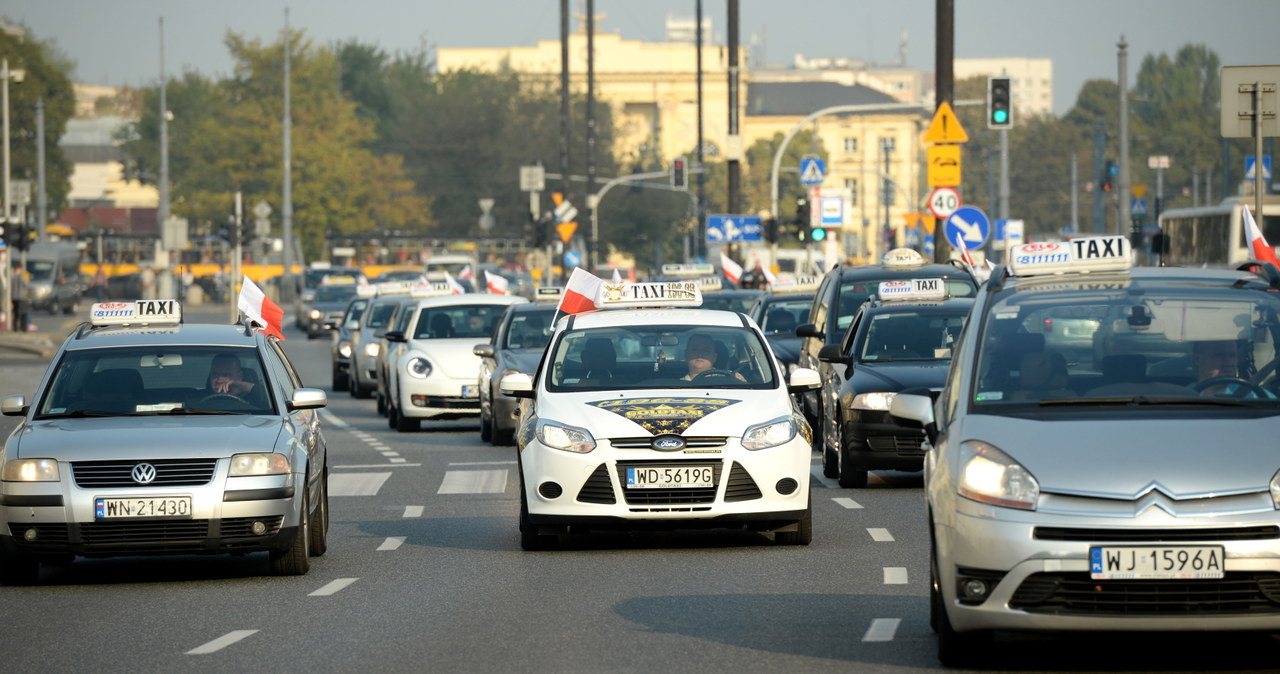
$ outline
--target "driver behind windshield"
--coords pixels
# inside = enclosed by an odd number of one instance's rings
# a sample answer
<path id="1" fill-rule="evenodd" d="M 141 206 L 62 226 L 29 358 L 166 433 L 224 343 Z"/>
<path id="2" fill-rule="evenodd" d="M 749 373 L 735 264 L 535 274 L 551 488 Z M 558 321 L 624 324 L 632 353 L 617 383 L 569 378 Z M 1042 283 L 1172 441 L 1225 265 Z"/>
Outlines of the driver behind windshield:
<path id="1" fill-rule="evenodd" d="M 684 353 L 688 371 L 681 379 L 687 381 L 691 381 L 704 373 L 715 369 L 716 352 L 715 343 L 710 337 L 700 334 L 695 334 L 689 338 Z M 733 375 L 739 380 L 745 382 L 745 378 L 739 373 L 734 372 Z M 731 373 L 724 372 L 725 376 Z"/>
<path id="2" fill-rule="evenodd" d="M 238 396 L 244 396 L 254 390 L 255 384 L 245 380 L 244 371 L 237 357 L 230 354 L 218 354 L 212 361 L 209 374 L 203 394 L 210 395 L 217 393 L 227 393 Z"/>

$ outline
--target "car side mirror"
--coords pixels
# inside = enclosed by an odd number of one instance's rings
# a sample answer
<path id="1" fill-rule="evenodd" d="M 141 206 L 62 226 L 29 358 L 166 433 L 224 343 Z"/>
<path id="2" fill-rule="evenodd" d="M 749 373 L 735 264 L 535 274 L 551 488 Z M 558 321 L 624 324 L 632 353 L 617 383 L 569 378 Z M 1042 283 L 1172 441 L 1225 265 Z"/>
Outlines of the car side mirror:
<path id="1" fill-rule="evenodd" d="M 936 444 L 937 436 L 937 428 L 934 415 L 934 398 L 930 395 L 899 393 L 890 404 L 889 412 L 891 416 L 917 421 L 922 425 L 931 444 Z"/>
<path id="2" fill-rule="evenodd" d="M 807 368 L 798 368 L 791 373 L 788 383 L 788 389 L 789 393 L 799 393 L 820 388 L 821 384 L 820 374 L 814 370 Z"/>
<path id="3" fill-rule="evenodd" d="M 0 403 L 0 412 L 5 416 L 20 416 L 25 415 L 28 410 L 25 401 L 25 397 L 22 393 L 5 396 Z"/>
<path id="4" fill-rule="evenodd" d="M 522 373 L 513 373 L 502 377 L 499 383 L 499 388 L 501 393 L 517 398 L 523 398 L 534 399 L 535 395 L 532 378 L 528 374 Z"/>
<path id="5" fill-rule="evenodd" d="M 478 344 L 473 347 L 473 354 L 482 358 L 495 358 L 496 354 L 494 346 L 488 343 L 484 343 L 482 344 Z"/>
<path id="6" fill-rule="evenodd" d="M 820 361 L 832 363 L 845 363 L 846 359 L 840 345 L 838 344 L 827 344 L 820 349 L 817 356 Z"/>
<path id="7" fill-rule="evenodd" d="M 825 334 L 817 329 L 815 325 L 811 323 L 805 323 L 796 327 L 795 332 L 798 337 L 802 337 L 825 338 Z"/>
<path id="8" fill-rule="evenodd" d="M 380 338 L 385 338 L 387 341 L 401 343 L 407 341 L 403 332 L 404 331 L 389 331 L 382 334 Z"/>

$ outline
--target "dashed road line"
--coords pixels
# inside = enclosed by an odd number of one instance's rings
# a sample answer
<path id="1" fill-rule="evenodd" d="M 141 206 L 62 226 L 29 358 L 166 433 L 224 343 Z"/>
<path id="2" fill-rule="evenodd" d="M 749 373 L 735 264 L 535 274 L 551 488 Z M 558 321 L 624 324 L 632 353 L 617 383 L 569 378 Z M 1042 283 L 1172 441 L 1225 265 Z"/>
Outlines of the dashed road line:
<path id="1" fill-rule="evenodd" d="M 479 470 L 447 471 L 436 494 L 466 494 L 489 493 L 501 493 L 505 491 L 509 472 L 506 468 L 499 470 Z"/>
<path id="2" fill-rule="evenodd" d="M 514 465 L 518 462 L 514 460 L 504 460 L 500 461 L 485 461 L 463 462 L 450 462 L 448 466 L 475 466 L 498 465 Z"/>
<path id="3" fill-rule="evenodd" d="M 396 537 L 387 537 L 384 541 L 375 551 L 392 551 L 397 549 L 402 546 L 406 539 L 405 535 Z"/>
<path id="4" fill-rule="evenodd" d="M 867 528 L 867 531 L 874 541 L 881 542 L 892 542 L 896 540 L 886 528 Z"/>
<path id="5" fill-rule="evenodd" d="M 862 640 L 865 642 L 883 642 L 892 641 L 894 637 L 901 620 L 894 618 L 879 618 L 873 620 Z"/>
<path id="6" fill-rule="evenodd" d="M 424 512 L 424 506 L 420 505 L 407 505 L 402 516 L 404 518 L 417 518 L 422 516 Z"/>
<path id="7" fill-rule="evenodd" d="M 831 499 L 836 503 L 848 509 L 862 509 L 863 506 L 851 498 L 843 497 Z"/>
<path id="8" fill-rule="evenodd" d="M 884 567 L 883 572 L 884 584 L 890 585 L 908 584 L 907 573 L 907 569 L 904 567 Z"/>
<path id="9" fill-rule="evenodd" d="M 341 578 L 333 581 L 310 593 L 308 596 L 329 596 L 334 594 L 349 586 L 358 580 L 358 578 Z"/>
<path id="10" fill-rule="evenodd" d="M 350 473 L 330 474 L 328 488 L 330 496 L 375 496 L 392 473 L 388 472 L 371 473 Z"/>
<path id="11" fill-rule="evenodd" d="M 199 655 L 212 653 L 238 642 L 260 631 L 255 629 L 253 630 L 236 630 L 228 633 L 216 639 L 188 651 L 184 654 L 191 655 Z"/>
<path id="12" fill-rule="evenodd" d="M 331 470 L 370 469 L 381 469 L 401 467 L 421 467 L 422 463 L 407 463 L 405 464 L 350 464 L 329 466 Z"/>

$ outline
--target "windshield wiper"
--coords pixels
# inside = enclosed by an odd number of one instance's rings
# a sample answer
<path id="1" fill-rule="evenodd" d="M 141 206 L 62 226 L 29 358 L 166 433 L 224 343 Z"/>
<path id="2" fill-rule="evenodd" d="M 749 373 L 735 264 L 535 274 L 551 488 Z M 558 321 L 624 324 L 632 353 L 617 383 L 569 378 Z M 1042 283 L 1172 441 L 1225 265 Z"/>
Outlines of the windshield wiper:
<path id="1" fill-rule="evenodd" d="M 98 417 L 105 417 L 126 416 L 128 414 L 93 410 L 76 410 L 66 412 L 37 415 L 34 419 L 38 420 L 58 418 L 75 418 Z"/>
<path id="2" fill-rule="evenodd" d="M 1239 399 L 1216 397 L 1178 396 L 1140 396 L 1128 396 L 1058 399 L 1049 399 L 1038 401 L 1039 406 L 1134 406 L 1157 405 L 1198 405 L 1240 407 L 1256 407 L 1258 402 L 1266 399 Z"/>

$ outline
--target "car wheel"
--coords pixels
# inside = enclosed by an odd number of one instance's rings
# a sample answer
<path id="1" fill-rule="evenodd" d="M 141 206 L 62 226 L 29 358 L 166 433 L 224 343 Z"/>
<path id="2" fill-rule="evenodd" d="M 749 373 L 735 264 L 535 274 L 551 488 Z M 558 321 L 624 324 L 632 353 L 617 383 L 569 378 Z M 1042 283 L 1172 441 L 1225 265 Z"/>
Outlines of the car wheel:
<path id="1" fill-rule="evenodd" d="M 493 436 L 493 444 L 496 446 L 510 446 L 515 444 L 515 429 L 504 429 L 494 419 L 492 432 Z"/>
<path id="2" fill-rule="evenodd" d="M 7 556 L 0 558 L 0 584 L 11 586 L 31 585 L 37 583 L 39 579 L 39 562 L 31 558 L 20 556 Z"/>
<path id="3" fill-rule="evenodd" d="M 485 408 L 482 406 L 480 414 L 480 438 L 482 442 L 497 444 L 494 440 L 493 421 L 490 415 L 486 413 Z"/>
<path id="4" fill-rule="evenodd" d="M 385 398 L 380 391 L 376 397 L 376 410 L 379 415 L 384 415 L 388 414 L 388 406 Z"/>
<path id="5" fill-rule="evenodd" d="M 76 313 L 76 308 L 77 302 L 73 297 L 62 309 L 62 313 L 65 315 L 72 315 Z"/>
<path id="6" fill-rule="evenodd" d="M 526 551 L 541 551 L 555 549 L 558 545 L 559 537 L 555 535 L 539 534 L 537 526 L 530 521 L 523 482 L 520 484 L 521 494 L 521 505 L 519 518 L 519 529 L 522 549 Z"/>
<path id="7" fill-rule="evenodd" d="M 353 381 L 351 388 L 352 397 L 359 399 L 367 399 L 373 396 L 371 389 L 368 389 L 361 386 L 358 381 Z"/>
<path id="8" fill-rule="evenodd" d="M 399 419 L 399 411 L 394 403 L 389 402 L 387 410 L 387 418 L 388 428 L 395 429 Z"/>
<path id="9" fill-rule="evenodd" d="M 311 538 L 310 525 L 310 502 L 309 487 L 304 487 L 298 526 L 293 542 L 287 550 L 281 551 L 271 551 L 270 556 L 270 564 L 272 572 L 276 575 L 304 575 L 309 571 L 310 542 Z"/>
<path id="10" fill-rule="evenodd" d="M 395 430 L 399 432 L 411 432 L 420 430 L 421 426 L 421 422 L 420 418 L 408 417 L 397 409 Z"/>
<path id="11" fill-rule="evenodd" d="M 838 478 L 840 486 L 846 488 L 865 488 L 868 481 L 868 470 L 864 467 L 855 465 L 851 456 L 851 450 L 855 445 L 851 437 L 844 437 L 844 431 L 840 430 L 833 436 L 842 439 L 835 451 L 839 456 L 839 474 Z"/>
<path id="12" fill-rule="evenodd" d="M 945 600 L 940 588 L 937 558 L 931 546 L 930 623 L 937 634 L 938 644 L 937 657 L 944 666 L 953 667 L 961 667 L 977 664 L 983 654 L 989 651 L 992 635 L 990 631 L 958 632 L 953 628 L 946 610 Z"/>
<path id="13" fill-rule="evenodd" d="M 320 485 L 320 492 L 315 510 L 316 517 L 311 523 L 310 529 L 309 554 L 313 557 L 323 556 L 327 550 L 327 534 L 330 518 L 327 485 L 327 467 L 323 472 Z"/>
<path id="14" fill-rule="evenodd" d="M 835 478 L 839 476 L 840 466 L 840 461 L 838 439 L 835 443 L 827 441 L 827 436 L 826 429 L 823 425 L 819 425 L 815 434 L 818 439 L 818 445 L 817 449 L 821 450 L 823 467 L 823 475 L 828 478 Z"/>
<path id="15" fill-rule="evenodd" d="M 345 372 L 341 372 L 335 368 L 332 373 L 332 389 L 336 392 L 347 391 L 350 385 L 349 377 Z"/>
<path id="16" fill-rule="evenodd" d="M 809 545 L 812 539 L 812 492 L 810 491 L 807 506 L 803 516 L 798 522 L 796 531 L 774 532 L 774 542 L 779 545 Z"/>

